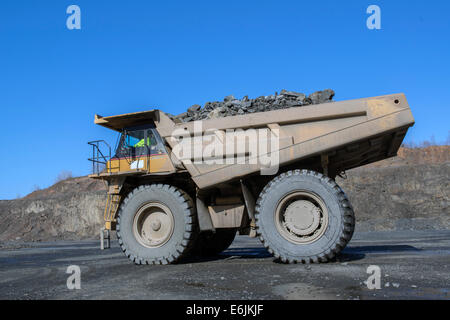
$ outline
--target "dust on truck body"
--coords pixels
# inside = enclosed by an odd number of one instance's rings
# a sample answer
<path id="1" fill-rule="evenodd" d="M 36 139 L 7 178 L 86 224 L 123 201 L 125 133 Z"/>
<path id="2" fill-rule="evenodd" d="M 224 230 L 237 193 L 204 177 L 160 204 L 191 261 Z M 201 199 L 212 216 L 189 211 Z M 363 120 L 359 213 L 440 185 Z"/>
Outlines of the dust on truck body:
<path id="1" fill-rule="evenodd" d="M 116 230 L 119 243 L 125 254 L 136 264 L 172 264 L 190 255 L 213 255 L 225 250 L 232 242 L 237 233 L 259 238 L 271 254 L 282 262 L 325 262 L 334 258 L 346 245 L 353 235 L 355 220 L 353 209 L 343 190 L 335 182 L 336 175 L 342 176 L 347 170 L 395 156 L 408 130 L 415 123 L 404 93 L 384 96 L 298 107 L 192 122 L 178 122 L 160 110 L 154 110 L 107 117 L 95 116 L 95 123 L 121 133 L 114 155 L 101 152 L 102 141 L 90 142 L 94 150 L 92 178 L 107 181 L 108 193 L 104 217 L 106 223 L 101 235 L 109 236 L 109 230 Z M 255 132 L 266 136 L 260 153 L 248 152 L 260 142 L 249 138 Z M 211 141 L 215 141 L 216 151 L 206 154 L 196 152 L 194 148 L 211 151 Z M 239 143 L 229 132 L 245 132 Z M 275 160 L 270 163 L 259 161 L 263 158 Z"/>

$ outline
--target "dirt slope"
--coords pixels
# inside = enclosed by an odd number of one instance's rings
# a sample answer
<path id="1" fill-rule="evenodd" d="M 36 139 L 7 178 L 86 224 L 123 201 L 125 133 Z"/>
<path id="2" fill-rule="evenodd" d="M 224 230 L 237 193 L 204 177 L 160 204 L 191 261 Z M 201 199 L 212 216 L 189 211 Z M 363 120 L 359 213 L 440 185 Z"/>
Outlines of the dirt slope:
<path id="1" fill-rule="evenodd" d="M 346 192 L 354 207 L 357 219 L 357 230 L 362 231 L 384 230 L 435 229 L 450 229 L 450 146 L 432 146 L 423 149 L 400 148 L 397 157 L 388 159 L 349 171 L 345 180 L 338 178 L 337 181 Z"/>
<path id="2" fill-rule="evenodd" d="M 450 229 L 450 145 L 420 149 L 400 148 L 399 156 L 347 172 L 348 179 L 337 178 L 338 182 L 347 193 L 355 209 L 358 231 L 382 230 L 429 229 Z M 34 192 L 22 199 L 5 201 L 0 201 L 0 242 L 14 240 L 29 241 L 36 240 L 96 238 L 102 223 L 103 209 L 105 198 L 105 185 L 101 182 L 83 177 L 62 181 L 46 189 Z"/>
<path id="3" fill-rule="evenodd" d="M 17 240 L 29 241 L 55 239 L 78 239 L 91 237 L 99 233 L 102 222 L 103 209 L 106 189 L 103 183 L 83 176 L 62 181 L 46 189 L 36 191 L 21 199 L 14 200 L 0 201 L 0 218 L 2 222 L 0 226 L 0 241 Z"/>

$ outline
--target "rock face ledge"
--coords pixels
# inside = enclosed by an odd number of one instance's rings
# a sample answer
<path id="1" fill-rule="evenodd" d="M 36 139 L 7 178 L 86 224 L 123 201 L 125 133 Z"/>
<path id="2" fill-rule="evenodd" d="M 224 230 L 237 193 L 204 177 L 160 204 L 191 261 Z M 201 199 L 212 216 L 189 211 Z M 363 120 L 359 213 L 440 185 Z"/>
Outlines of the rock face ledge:
<path id="1" fill-rule="evenodd" d="M 282 109 L 301 106 L 331 102 L 336 92 L 330 89 L 315 92 L 307 96 L 302 93 L 291 91 L 282 90 L 279 94 L 276 92 L 272 95 L 259 97 L 255 99 L 250 99 L 246 96 L 239 100 L 232 95 L 225 97 L 223 102 L 208 102 L 202 107 L 196 104 L 188 108 L 187 112 L 175 116 L 171 116 L 174 121 L 179 122 L 186 122 L 240 115 L 251 113 Z"/>

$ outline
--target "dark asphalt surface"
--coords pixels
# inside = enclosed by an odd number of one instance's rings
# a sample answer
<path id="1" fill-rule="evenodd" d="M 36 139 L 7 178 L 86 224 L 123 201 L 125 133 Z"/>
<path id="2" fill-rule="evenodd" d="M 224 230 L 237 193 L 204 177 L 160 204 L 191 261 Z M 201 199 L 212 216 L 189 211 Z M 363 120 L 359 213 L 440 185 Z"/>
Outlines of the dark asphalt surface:
<path id="1" fill-rule="evenodd" d="M 357 233 L 336 262 L 313 265 L 286 265 L 274 262 L 257 239 L 239 236 L 228 250 L 216 258 L 192 261 L 183 264 L 164 266 L 135 266 L 123 255 L 116 241 L 112 242 L 112 249 L 100 251 L 98 241 L 54 242 L 26 244 L 23 248 L 4 248 L 0 250 L 0 299 L 201 299 L 449 299 L 450 275 L 450 231 L 417 231 Z M 369 265 L 378 265 L 381 270 L 381 290 L 369 290 L 364 282 L 370 277 L 366 272 Z M 78 265 L 81 269 L 81 289 L 68 290 L 66 283 L 68 275 L 66 271 L 69 265 Z"/>

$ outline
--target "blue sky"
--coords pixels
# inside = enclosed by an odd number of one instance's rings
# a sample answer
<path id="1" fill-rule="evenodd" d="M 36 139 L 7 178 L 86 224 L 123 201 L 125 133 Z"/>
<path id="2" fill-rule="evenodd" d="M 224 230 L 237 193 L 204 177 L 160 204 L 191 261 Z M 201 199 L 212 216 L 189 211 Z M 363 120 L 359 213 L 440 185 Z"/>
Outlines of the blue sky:
<path id="1" fill-rule="evenodd" d="M 9 199 L 32 192 L 33 186 L 48 187 L 62 170 L 72 171 L 75 176 L 88 174 L 90 169 L 88 140 L 103 138 L 114 144 L 117 134 L 93 124 L 94 114 L 111 115 L 157 108 L 175 114 L 180 113 L 193 104 L 223 99 L 226 95 L 257 97 L 285 89 L 308 93 L 329 87 L 336 91 L 336 101 L 402 92 L 406 94 L 416 120 L 416 126 L 408 133 L 407 140 L 417 142 L 434 137 L 437 142 L 445 141 L 449 135 L 450 53 L 450 1 L 298 1 L 155 1 L 43 0 L 39 1 L 1 0 L 0 5 L 0 102 L 2 125 L 0 166 L 1 170 L 0 199 Z M 381 9 L 381 30 L 369 30 L 366 26 L 366 7 L 376 3 Z M 76 3 L 81 9 L 81 30 L 66 29 L 67 7 Z"/>

